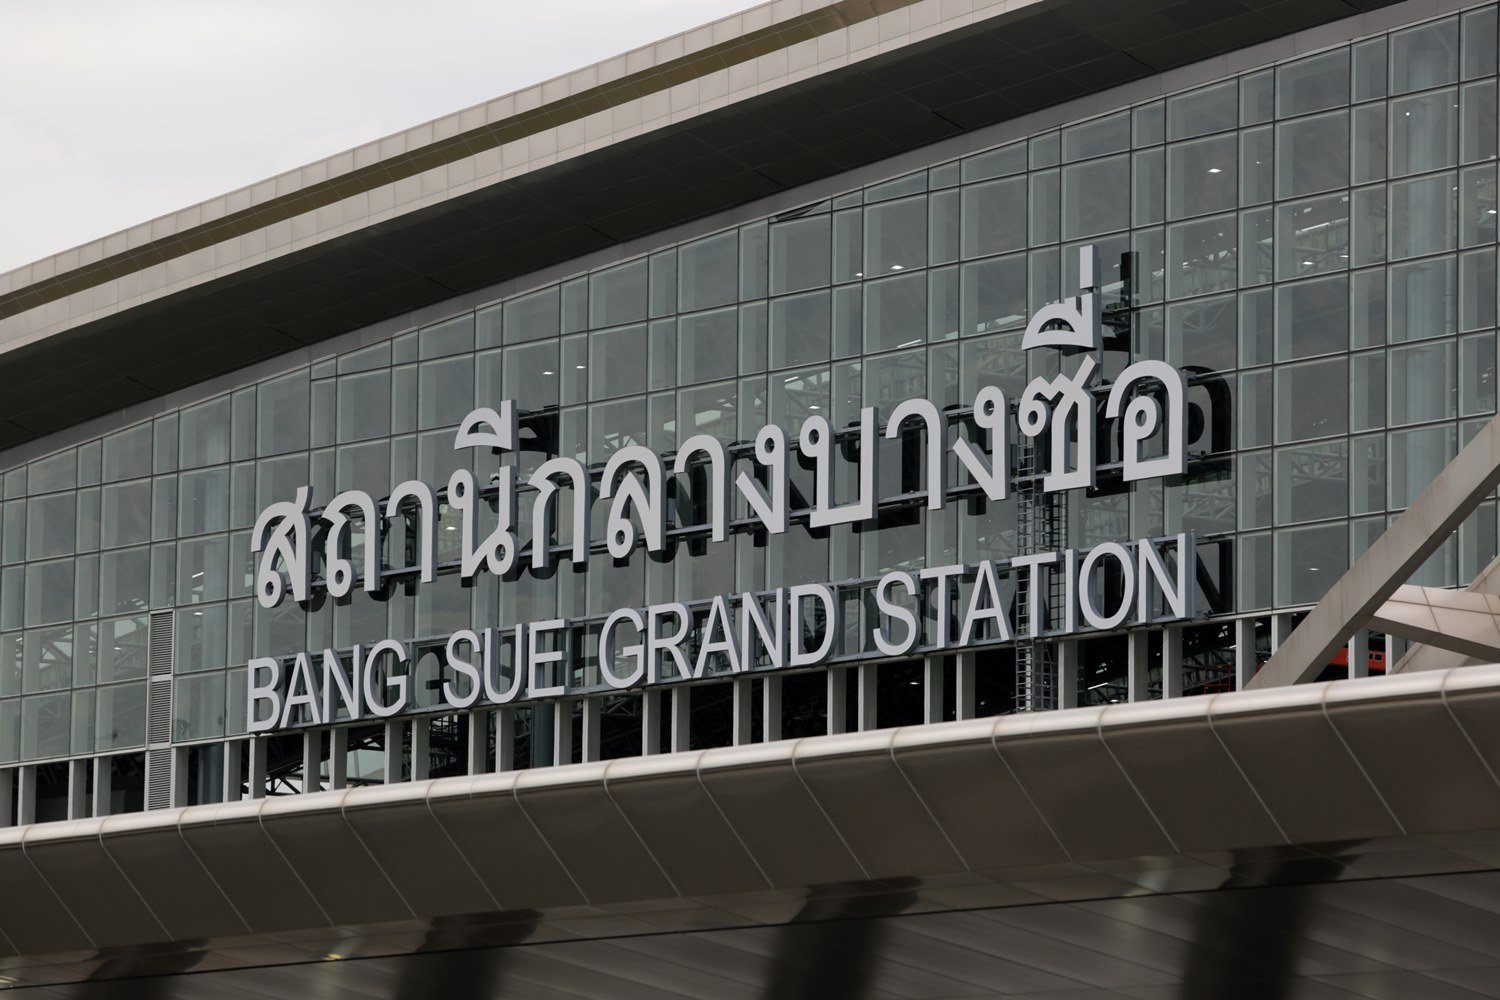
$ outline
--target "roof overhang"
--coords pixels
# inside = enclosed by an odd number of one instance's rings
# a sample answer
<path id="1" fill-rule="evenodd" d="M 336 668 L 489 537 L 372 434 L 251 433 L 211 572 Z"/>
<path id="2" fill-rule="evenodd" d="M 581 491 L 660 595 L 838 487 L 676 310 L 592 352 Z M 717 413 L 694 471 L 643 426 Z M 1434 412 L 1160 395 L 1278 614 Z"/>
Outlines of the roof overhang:
<path id="1" fill-rule="evenodd" d="M 996 915 L 993 944 L 1014 943 L 1056 911 L 1155 913 L 1198 938 L 1153 967 L 1162 984 L 1185 982 L 1222 966 L 1225 925 L 1264 925 L 1256 941 L 1237 933 L 1230 951 L 1256 955 L 1360 936 L 1387 970 L 1474 965 L 1471 954 L 1438 961 L 1432 942 L 1390 944 L 1384 914 L 1351 931 L 1348 914 L 1309 902 L 1388 891 L 1346 887 L 1402 877 L 1429 906 L 1500 907 L 1500 666 L 965 721 L 527 771 L 449 778 L 0 830 L 0 977 L 21 986 L 194 972 L 192 991 L 206 989 L 220 971 L 358 957 L 396 963 L 415 952 L 461 948 L 546 947 L 548 943 L 659 934 L 756 933 L 789 924 L 896 919 L 980 909 Z M 1109 931 L 1078 930 L 1059 974 L 1104 975 Z M 1276 975 L 1313 975 L 1305 966 L 1271 960 Z M 313 969 L 294 974 L 307 983 L 346 974 Z M 1206 914 L 1204 924 L 1182 923 L 1182 907 Z M 1138 948 L 1140 931 L 1117 930 Z"/>
<path id="2" fill-rule="evenodd" d="M 802 3 L 778 1 L 101 240 L 0 277 L 0 376 L 7 388 L 0 414 L 0 450 L 360 327 L 412 314 L 447 298 L 499 287 L 552 267 L 932 144 L 1277 38 L 1300 51 L 1380 28 L 1366 14 L 1394 0 L 1216 0 L 1211 4 L 1170 0 L 843 0 Z M 1251 52 L 1247 67 L 1277 56 Z M 1165 78 L 1158 91 L 1193 82 Z M 1215 74 L 1239 68 L 1231 62 L 1208 67 Z"/>

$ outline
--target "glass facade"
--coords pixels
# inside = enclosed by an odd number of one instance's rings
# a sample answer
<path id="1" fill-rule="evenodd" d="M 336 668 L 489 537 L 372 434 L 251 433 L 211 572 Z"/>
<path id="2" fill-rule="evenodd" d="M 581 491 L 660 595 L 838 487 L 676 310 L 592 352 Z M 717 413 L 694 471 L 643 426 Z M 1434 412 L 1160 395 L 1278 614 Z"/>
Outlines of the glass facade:
<path id="1" fill-rule="evenodd" d="M 170 614 L 171 741 L 209 745 L 244 733 L 245 664 L 250 657 L 556 617 L 585 620 L 616 608 L 1010 556 L 1018 550 L 1016 502 L 891 506 L 872 524 L 709 542 L 687 475 L 669 523 L 675 555 L 667 561 L 595 555 L 587 569 L 458 583 L 456 538 L 441 530 L 437 581 L 267 611 L 255 602 L 249 533 L 259 510 L 311 483 L 316 504 L 350 488 L 381 497 L 407 478 L 441 486 L 455 468 L 484 468 L 488 459 L 452 448 L 455 426 L 471 408 L 514 399 L 521 418 L 521 479 L 553 455 L 603 464 L 616 449 L 637 443 L 664 455 L 695 433 L 746 446 L 765 423 L 795 433 L 814 414 L 845 428 L 868 406 L 890 407 L 917 395 L 959 411 L 987 384 L 1016 399 L 1030 377 L 1055 374 L 1056 355 L 1020 350 L 1028 316 L 1077 287 L 1077 247 L 1099 248 L 1107 304 L 1106 377 L 1141 359 L 1164 359 L 1193 373 L 1189 474 L 1179 480 L 1112 483 L 1066 497 L 1065 546 L 1190 531 L 1198 534 L 1200 606 L 1211 619 L 1188 629 L 1186 656 L 1210 673 L 1233 661 L 1232 619 L 1311 605 L 1496 409 L 1496 8 L 1486 6 L 1072 124 L 591 271 L 174 410 L 4 472 L 0 519 L 0 764 L 139 752 L 146 746 L 153 626 Z M 1496 552 L 1496 509 L 1486 503 L 1412 582 L 1451 586 L 1472 577 Z M 823 732 L 843 694 L 817 682 L 786 676 L 780 726 L 769 727 L 757 699 L 755 733 Z M 1103 637 L 1079 643 L 1080 702 L 1118 697 L 1122 647 Z M 916 440 L 884 442 L 882 496 L 920 488 Z M 614 697 L 605 740 L 615 753 L 641 753 L 639 694 Z M 1009 711 L 1012 701 L 1003 653 L 986 653 L 979 712 Z M 879 725 L 922 720 L 894 688 L 907 676 L 881 668 Z M 866 594 L 848 587 L 846 649 L 869 648 Z M 706 684 L 692 703 L 693 725 L 725 713 L 726 684 Z M 434 658 L 417 702 L 437 707 L 440 666 Z M 523 488 L 516 523 L 525 540 L 533 494 Z M 794 466 L 794 480 L 811 497 L 811 471 Z M 580 668 L 595 638 L 584 630 Z"/>

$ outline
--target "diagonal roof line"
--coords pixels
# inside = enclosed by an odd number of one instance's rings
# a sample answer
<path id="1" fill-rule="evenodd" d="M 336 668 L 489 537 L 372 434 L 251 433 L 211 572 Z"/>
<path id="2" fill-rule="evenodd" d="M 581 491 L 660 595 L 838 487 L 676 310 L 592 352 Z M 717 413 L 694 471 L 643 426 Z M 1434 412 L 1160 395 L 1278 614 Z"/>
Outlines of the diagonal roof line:
<path id="1" fill-rule="evenodd" d="M 1363 626 L 1500 483 L 1500 414 L 1490 420 L 1396 520 L 1333 586 L 1247 685 L 1248 689 L 1294 684 L 1313 679 L 1356 630 Z"/>

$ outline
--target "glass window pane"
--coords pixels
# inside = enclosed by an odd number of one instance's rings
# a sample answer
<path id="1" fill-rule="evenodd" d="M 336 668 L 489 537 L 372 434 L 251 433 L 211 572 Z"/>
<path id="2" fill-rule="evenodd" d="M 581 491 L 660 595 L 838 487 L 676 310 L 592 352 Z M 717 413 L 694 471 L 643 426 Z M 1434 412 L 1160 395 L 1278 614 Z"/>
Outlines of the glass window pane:
<path id="1" fill-rule="evenodd" d="M 100 613 L 106 615 L 145 609 L 149 608 L 150 568 L 149 548 L 117 550 L 103 553 L 100 560 Z"/>
<path id="2" fill-rule="evenodd" d="M 1277 95 L 1278 117 L 1290 117 L 1329 109 L 1349 103 L 1350 66 L 1348 48 L 1343 48 L 1280 66 L 1277 71 Z"/>
<path id="3" fill-rule="evenodd" d="M 1007 146 L 981 153 L 965 158 L 962 162 L 962 180 L 965 184 L 1013 174 L 1025 172 L 1027 166 L 1026 149 L 1024 143 L 1014 143 Z"/>
<path id="4" fill-rule="evenodd" d="M 679 322 L 677 351 L 679 366 L 679 382 L 687 384 L 716 380 L 736 375 L 738 347 L 738 309 L 732 308 L 681 318 Z"/>
<path id="5" fill-rule="evenodd" d="M 1284 607 L 1315 604 L 1347 568 L 1349 563 L 1348 532 L 1344 521 L 1331 524 L 1281 530 L 1276 533 L 1276 606 Z"/>
<path id="6" fill-rule="evenodd" d="M 1454 83 L 1458 80 L 1459 18 L 1451 17 L 1444 20 L 1393 33 L 1390 37 L 1390 93 L 1398 95 Z"/>
<path id="7" fill-rule="evenodd" d="M 1235 296 L 1230 295 L 1169 306 L 1167 316 L 1167 357 L 1175 365 L 1199 367 L 1217 371 L 1234 370 L 1237 350 L 1237 301 Z"/>
<path id="8" fill-rule="evenodd" d="M 1384 262 L 1387 257 L 1387 206 L 1386 189 L 1383 185 L 1358 190 L 1353 193 L 1353 209 L 1351 221 L 1351 266 L 1362 266 Z"/>
<path id="9" fill-rule="evenodd" d="M 216 469 L 182 473 L 178 478 L 179 495 L 178 502 L 178 534 L 189 535 L 226 531 L 229 527 L 229 497 L 230 475 L 227 466 Z"/>
<path id="10" fill-rule="evenodd" d="M 589 315 L 591 327 L 606 327 L 642 321 L 647 317 L 648 267 L 646 260 L 640 259 L 589 275 Z M 703 245 L 727 239 L 732 253 L 734 234 L 726 234 L 683 249 L 681 260 L 683 265 L 692 268 L 690 279 L 685 272 L 680 293 L 684 309 L 698 308 L 703 300 L 724 295 L 721 256 L 704 251 Z M 719 301 L 733 301 L 734 295 L 732 255 L 727 296 Z"/>
<path id="11" fill-rule="evenodd" d="M 25 659 L 22 680 L 22 692 L 31 693 L 66 689 L 74 684 L 74 662 L 80 658 L 74 645 L 75 631 L 71 625 L 55 628 L 31 629 L 24 633 Z M 86 675 L 90 671 L 80 671 Z"/>
<path id="12" fill-rule="evenodd" d="M 75 451 L 69 450 L 33 463 L 28 468 L 28 491 L 31 495 L 75 488 L 77 477 L 78 458 Z"/>
<path id="13" fill-rule="evenodd" d="M 337 424 L 339 441 L 343 442 L 388 436 L 391 431 L 391 376 L 389 370 L 378 370 L 365 373 L 345 376 L 338 379 Z"/>
<path id="14" fill-rule="evenodd" d="M 1493 413 L 1496 408 L 1496 342 L 1494 334 L 1484 334 L 1465 338 L 1460 343 L 1459 384 L 1460 392 L 1460 416 L 1468 416 Z"/>
<path id="15" fill-rule="evenodd" d="M 1283 123 L 1277 126 L 1277 193 L 1280 198 L 1297 197 L 1346 186 L 1349 175 L 1349 123 L 1347 110 Z"/>
<path id="16" fill-rule="evenodd" d="M 101 545 L 105 548 L 136 544 L 149 540 L 151 524 L 151 483 L 147 480 L 103 486 Z"/>
<path id="17" fill-rule="evenodd" d="M 73 615 L 74 593 L 74 564 L 72 558 L 48 562 L 29 564 L 26 569 L 25 620 L 27 626 L 56 623 L 71 620 Z"/>
<path id="18" fill-rule="evenodd" d="M 962 191 L 962 228 L 961 251 L 963 257 L 968 258 L 1021 249 L 1026 247 L 1026 177 L 1015 177 L 966 187 Z"/>
<path id="19" fill-rule="evenodd" d="M 28 559 L 47 558 L 70 554 L 74 551 L 76 526 L 75 495 L 71 493 L 61 493 L 48 496 L 35 497 L 29 501 L 27 509 L 27 536 L 26 553 Z"/>
<path id="20" fill-rule="evenodd" d="M 1357 515 L 1385 511 L 1387 490 L 1386 483 L 1386 439 L 1383 433 L 1351 439 L 1350 461 L 1351 514 Z"/>
<path id="21" fill-rule="evenodd" d="M 1241 125 L 1252 125 L 1271 120 L 1274 113 L 1274 104 L 1275 76 L 1272 70 L 1264 70 L 1241 78 Z"/>
<path id="22" fill-rule="evenodd" d="M 865 270 L 868 278 L 875 278 L 890 273 L 925 266 L 927 246 L 927 198 L 920 196 L 869 206 L 865 211 Z"/>
<path id="23" fill-rule="evenodd" d="M 1133 160 L 1132 184 L 1133 222 L 1136 226 L 1158 224 L 1165 218 L 1165 154 L 1160 147 L 1136 153 Z"/>
<path id="24" fill-rule="evenodd" d="M 1456 181 L 1452 172 L 1428 177 L 1398 182 L 1390 184 L 1390 260 L 1396 260 L 1454 249 L 1456 238 Z"/>
<path id="25" fill-rule="evenodd" d="M 1471 252 L 1460 257 L 1460 332 L 1496 327 L 1497 322 L 1496 256 L 1493 250 Z"/>
<path id="26" fill-rule="evenodd" d="M 175 644 L 173 673 L 188 673 L 226 667 L 228 623 L 227 605 L 218 604 L 203 607 L 179 609 L 176 614 L 174 638 Z"/>
<path id="27" fill-rule="evenodd" d="M 1231 214 L 1172 226 L 1167 230 L 1167 295 L 1174 299 L 1232 289 L 1236 287 L 1238 274 L 1237 249 L 1238 235 L 1235 216 Z"/>
<path id="28" fill-rule="evenodd" d="M 1120 194 L 1129 189 L 1129 159 L 1126 155 L 1071 165 L 1063 169 L 1063 240 L 1080 239 L 1129 227 L 1129 205 Z"/>
<path id="29" fill-rule="evenodd" d="M 225 733 L 226 713 L 226 674 L 220 673 L 184 677 L 174 681 L 173 702 L 173 739 L 185 741 L 222 737 Z"/>
<path id="30" fill-rule="evenodd" d="M 828 291 L 822 291 L 772 300 L 770 304 L 769 327 L 771 367 L 776 368 L 800 366 L 829 360 L 830 354 L 831 305 Z"/>
<path id="31" fill-rule="evenodd" d="M 961 332 L 967 336 L 1023 327 L 1027 320 L 1027 259 L 1024 253 L 1007 257 L 973 263 L 963 266 L 961 280 Z"/>
<path id="32" fill-rule="evenodd" d="M 1352 180 L 1356 185 L 1385 179 L 1387 175 L 1387 113 L 1383 105 L 1370 105 L 1354 109 L 1353 121 Z"/>
<path id="33" fill-rule="evenodd" d="M 1240 159 L 1240 204 L 1246 206 L 1270 202 L 1273 198 L 1274 165 L 1273 144 L 1274 133 L 1270 125 L 1262 128 L 1250 130 L 1241 134 Z"/>
<path id="34" fill-rule="evenodd" d="M 877 351 L 925 341 L 927 313 L 926 298 L 927 282 L 925 273 L 917 272 L 871 282 L 865 284 L 865 351 Z"/>
<path id="35" fill-rule="evenodd" d="M 1237 139 L 1233 134 L 1219 137 L 1174 145 L 1168 148 L 1168 219 L 1175 219 L 1230 210 L 1237 204 Z"/>
<path id="36" fill-rule="evenodd" d="M 1131 128 L 1130 112 L 1122 111 L 1109 116 L 1066 128 L 1062 132 L 1062 156 L 1065 163 L 1120 152 L 1130 148 Z"/>
<path id="37" fill-rule="evenodd" d="M 1351 408 L 1350 431 L 1361 431 L 1382 428 L 1386 426 L 1386 359 L 1384 351 L 1377 351 L 1353 356 L 1351 375 Z"/>
<path id="38" fill-rule="evenodd" d="M 1390 269 L 1388 304 L 1389 310 L 1388 333 L 1391 343 L 1449 335 L 1456 332 L 1457 308 L 1456 267 L 1452 256 L 1397 265 Z"/>
<path id="39" fill-rule="evenodd" d="M 1322 272 L 1342 270 L 1349 266 L 1349 197 L 1346 193 L 1277 206 L 1277 279 L 1285 280 Z"/>
<path id="40" fill-rule="evenodd" d="M 444 360 L 423 362 L 420 367 L 418 429 L 425 430 L 458 424 L 473 408 L 474 390 L 474 365 L 471 357 L 463 356 Z"/>
<path id="41" fill-rule="evenodd" d="M 1284 285 L 1276 287 L 1277 309 L 1277 359 L 1282 361 L 1347 350 L 1349 325 L 1349 294 L 1347 277 L 1338 276 Z"/>
<path id="42" fill-rule="evenodd" d="M 811 217 L 772 224 L 770 231 L 770 291 L 772 295 L 828 285 L 831 277 L 831 240 L 829 215 Z"/>
<path id="43" fill-rule="evenodd" d="M 151 424 L 147 423 L 108 436 L 103 439 L 103 478 L 107 483 L 151 474 L 153 441 Z"/>
<path id="44" fill-rule="evenodd" d="M 560 292 L 556 285 L 509 300 L 505 305 L 503 317 L 505 343 L 512 343 L 554 337 L 560 333 Z"/>
<path id="45" fill-rule="evenodd" d="M 1390 170 L 1393 177 L 1453 167 L 1457 161 L 1458 111 L 1457 91 L 1450 89 L 1395 100 L 1390 103 Z"/>
<path id="46" fill-rule="evenodd" d="M 113 751 L 144 746 L 146 733 L 146 686 L 143 682 L 99 688 L 98 693 L 96 728 L 96 744 L 99 751 Z"/>
<path id="47" fill-rule="evenodd" d="M 227 594 L 229 555 L 229 540 L 227 536 L 180 541 L 177 547 L 177 602 L 183 604 L 222 600 Z M 356 547 L 363 534 L 356 524 L 356 538 L 351 541 L 351 551 L 358 551 Z"/>
<path id="48" fill-rule="evenodd" d="M 1454 345 L 1450 342 L 1436 342 L 1393 348 L 1389 353 L 1389 418 L 1391 427 L 1455 417 L 1457 413 L 1457 387 L 1454 366 Z"/>
<path id="49" fill-rule="evenodd" d="M 1497 43 L 1496 34 L 1497 12 L 1494 4 L 1465 14 L 1462 20 L 1462 75 L 1464 79 L 1494 75 L 1497 70 Z"/>
<path id="50" fill-rule="evenodd" d="M 1273 261 L 1274 245 L 1272 229 L 1272 209 L 1268 207 L 1240 213 L 1240 279 L 1242 287 L 1271 282 L 1273 275 Z"/>
<path id="51" fill-rule="evenodd" d="M 1276 371 L 1277 421 L 1277 441 L 1281 443 L 1344 434 L 1348 429 L 1348 403 L 1349 389 L 1347 360 L 1343 357 L 1312 363 L 1278 367 Z"/>
<path id="52" fill-rule="evenodd" d="M 258 388 L 257 421 L 257 454 L 263 456 L 274 455 L 308 448 L 310 396 L 308 371 L 304 369 L 292 374 L 260 384 Z"/>
<path id="53" fill-rule="evenodd" d="M 1168 139 L 1175 140 L 1236 128 L 1237 123 L 1238 83 L 1235 79 L 1170 98 L 1167 102 Z"/>
<path id="54" fill-rule="evenodd" d="M 1437 476 L 1456 455 L 1457 434 L 1453 425 L 1446 424 L 1391 432 L 1390 437 L 1389 494 L 1389 510 L 1405 509 Z"/>
<path id="55" fill-rule="evenodd" d="M 648 327 L 643 324 L 590 334 L 589 384 L 592 398 L 604 399 L 647 391 L 649 374 Z M 728 321 L 734 323 L 734 310 L 728 310 Z"/>
<path id="56" fill-rule="evenodd" d="M 1462 91 L 1461 162 L 1468 163 L 1494 159 L 1497 151 L 1497 114 L 1496 85 L 1494 79 L 1466 86 Z"/>
<path id="57" fill-rule="evenodd" d="M 1279 449 L 1276 454 L 1276 523 L 1280 525 L 1347 516 L 1349 495 L 1347 441 L 1335 440 L 1293 448 Z"/>
<path id="58" fill-rule="evenodd" d="M 229 397 L 225 397 L 182 410 L 179 434 L 179 467 L 186 469 L 227 462 L 230 458 L 231 422 Z"/>
<path id="59" fill-rule="evenodd" d="M 1386 37 L 1382 36 L 1353 45 L 1353 100 L 1358 101 L 1374 100 L 1385 97 L 1387 92 L 1388 66 Z"/>

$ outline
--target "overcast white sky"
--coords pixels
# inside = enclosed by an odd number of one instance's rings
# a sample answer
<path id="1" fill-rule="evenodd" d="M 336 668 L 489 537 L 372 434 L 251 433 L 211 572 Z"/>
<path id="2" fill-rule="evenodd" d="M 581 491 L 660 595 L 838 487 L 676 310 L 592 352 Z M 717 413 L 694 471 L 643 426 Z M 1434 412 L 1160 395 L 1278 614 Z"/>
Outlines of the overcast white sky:
<path id="1" fill-rule="evenodd" d="M 0 273 L 370 140 L 484 101 L 755 5 L 751 0 L 254 0 L 0 0 Z"/>

